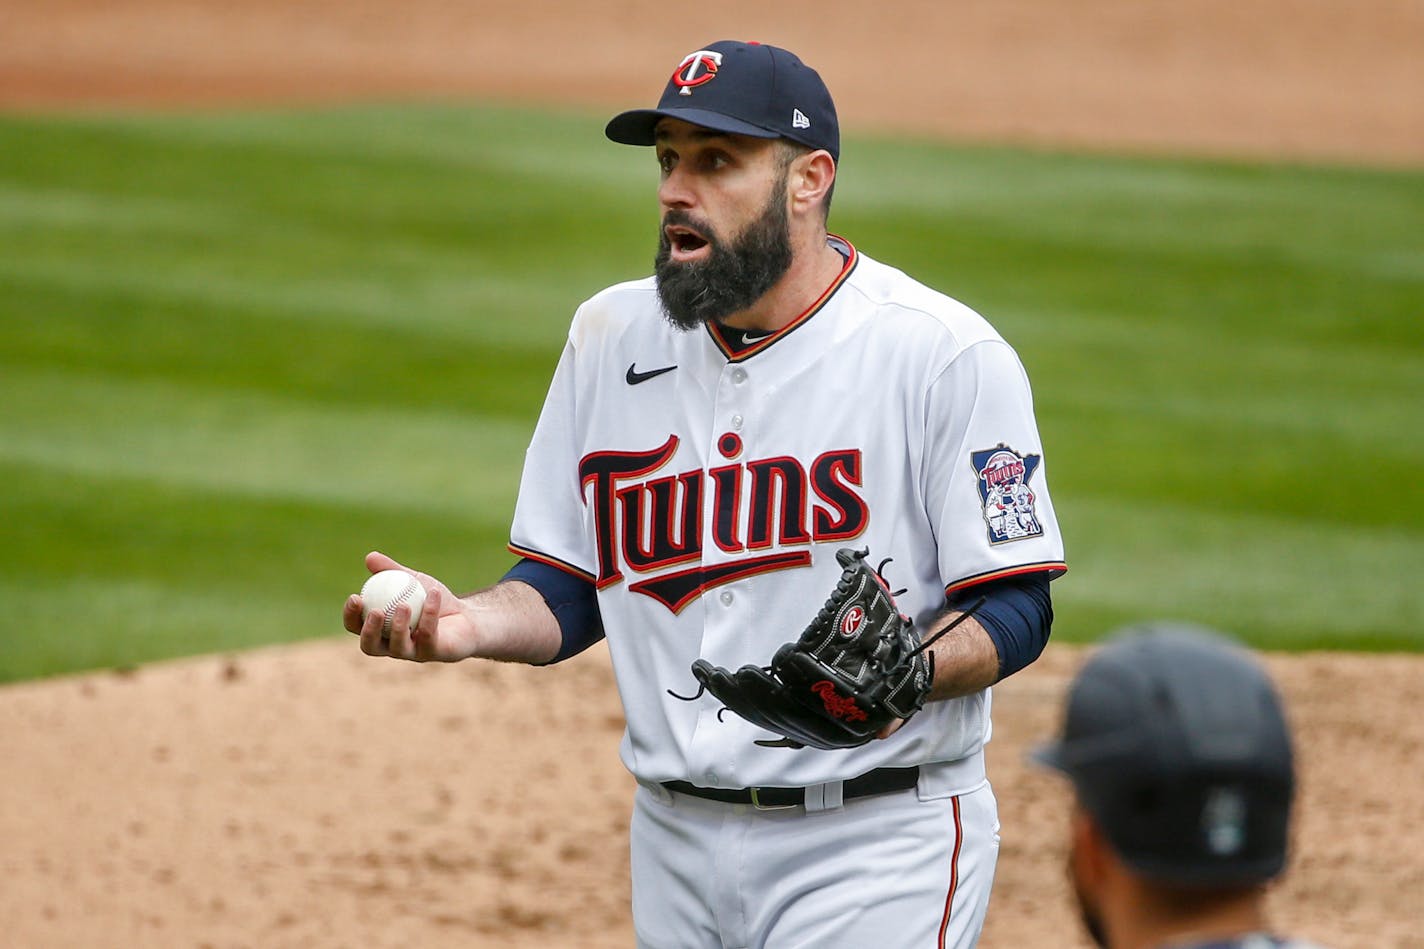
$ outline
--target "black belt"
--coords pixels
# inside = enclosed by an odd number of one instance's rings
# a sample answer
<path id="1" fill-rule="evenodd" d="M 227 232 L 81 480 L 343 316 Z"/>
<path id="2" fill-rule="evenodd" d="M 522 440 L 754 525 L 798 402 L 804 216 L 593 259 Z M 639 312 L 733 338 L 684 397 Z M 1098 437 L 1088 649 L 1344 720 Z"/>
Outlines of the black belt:
<path id="1" fill-rule="evenodd" d="M 762 787 L 738 789 L 705 788 L 682 781 L 666 781 L 661 785 L 670 791 L 719 802 L 750 805 L 759 808 L 781 808 L 805 805 L 806 800 L 806 788 Z M 846 800 L 911 789 L 917 785 L 919 774 L 919 767 L 902 768 L 880 768 L 843 782 L 842 799 Z"/>

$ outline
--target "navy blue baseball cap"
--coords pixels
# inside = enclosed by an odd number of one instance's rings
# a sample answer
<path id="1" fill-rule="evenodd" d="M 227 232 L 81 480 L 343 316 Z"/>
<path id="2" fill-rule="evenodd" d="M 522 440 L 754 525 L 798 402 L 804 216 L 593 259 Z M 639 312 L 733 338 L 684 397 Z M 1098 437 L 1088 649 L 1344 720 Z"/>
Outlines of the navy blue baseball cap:
<path id="1" fill-rule="evenodd" d="M 838 161 L 840 144 L 838 121 L 832 97 L 817 72 L 787 50 L 766 44 L 720 41 L 685 55 L 674 69 L 656 108 L 626 111 L 614 117 L 606 126 L 607 138 L 622 144 L 650 146 L 655 143 L 654 129 L 661 118 L 675 118 L 712 130 L 763 138 L 784 138 L 815 149 L 825 149 Z"/>
<path id="2" fill-rule="evenodd" d="M 1286 861 L 1290 814 L 1295 785 L 1291 741 L 1281 702 L 1265 671 L 1244 648 L 1217 632 L 1183 624 L 1156 623 L 1124 628 L 1086 662 L 1070 686 L 1061 737 L 1031 753 L 1032 759 L 1066 774 L 1080 803 L 1091 814 L 1118 855 L 1144 877 L 1182 886 L 1248 885 L 1266 881 L 1282 872 Z"/>

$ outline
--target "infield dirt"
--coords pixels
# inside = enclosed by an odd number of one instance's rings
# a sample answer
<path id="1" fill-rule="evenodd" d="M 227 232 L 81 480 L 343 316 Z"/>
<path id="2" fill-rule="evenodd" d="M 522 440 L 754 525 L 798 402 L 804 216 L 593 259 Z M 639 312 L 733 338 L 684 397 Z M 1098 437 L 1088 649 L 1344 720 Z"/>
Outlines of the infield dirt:
<path id="1" fill-rule="evenodd" d="M 603 648 L 542 671 L 480 663 L 433 669 L 367 659 L 345 638 L 0 688 L 1 943 L 19 946 L 629 946 L 626 819 L 633 784 L 616 759 L 622 717 Z M 1122 3 L 1109 0 L 878 4 L 731 1 L 683 11 L 652 3 L 512 3 L 154 0 L 12 0 L 0 16 L 0 106 L 211 105 L 428 95 L 484 95 L 525 102 L 621 106 L 651 102 L 671 57 L 721 36 L 759 38 L 797 49 L 829 78 L 848 128 L 1036 144 L 1418 165 L 1424 161 L 1424 7 L 1418 0 Z M 1297 729 L 1302 783 L 1293 870 L 1270 898 L 1281 927 L 1344 949 L 1424 947 L 1417 894 L 1424 891 L 1424 794 L 1418 785 L 1424 741 L 1424 665 L 1417 657 L 1322 654 L 1268 657 Z M 997 688 L 989 765 L 1004 821 L 999 874 L 982 945 L 991 949 L 1083 946 L 1062 873 L 1065 791 L 1054 778 L 1024 768 L 1022 752 L 1052 731 L 1065 685 L 1085 650 L 1053 645 L 1037 664 Z"/>

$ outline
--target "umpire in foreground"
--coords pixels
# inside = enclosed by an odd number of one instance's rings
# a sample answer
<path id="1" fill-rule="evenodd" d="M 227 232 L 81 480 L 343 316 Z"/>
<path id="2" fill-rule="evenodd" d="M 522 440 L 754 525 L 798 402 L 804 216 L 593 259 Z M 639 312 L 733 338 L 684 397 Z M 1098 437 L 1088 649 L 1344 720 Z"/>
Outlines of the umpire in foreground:
<path id="1" fill-rule="evenodd" d="M 1106 949 L 1319 949 L 1312 944 L 1271 935 L 1263 912 L 1266 887 L 1285 867 L 1295 780 L 1290 734 L 1279 697 L 1262 667 L 1243 649 L 1215 632 L 1183 626 L 1152 625 L 1124 630 L 1085 664 L 1070 687 L 1061 737 L 1031 755 L 1038 762 L 1066 774 L 1075 792 L 1070 831 L 1069 875 L 1088 935 Z"/>

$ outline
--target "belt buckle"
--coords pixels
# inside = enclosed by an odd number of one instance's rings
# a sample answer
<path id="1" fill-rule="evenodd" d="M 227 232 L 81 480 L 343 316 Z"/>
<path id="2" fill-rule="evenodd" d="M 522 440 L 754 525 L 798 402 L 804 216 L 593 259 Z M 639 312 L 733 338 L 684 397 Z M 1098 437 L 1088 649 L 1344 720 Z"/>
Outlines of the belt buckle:
<path id="1" fill-rule="evenodd" d="M 768 811 L 786 809 L 791 809 L 800 806 L 796 804 L 764 804 L 759 801 L 759 788 L 752 787 L 748 789 L 752 805 L 756 809 L 764 811 Z"/>

